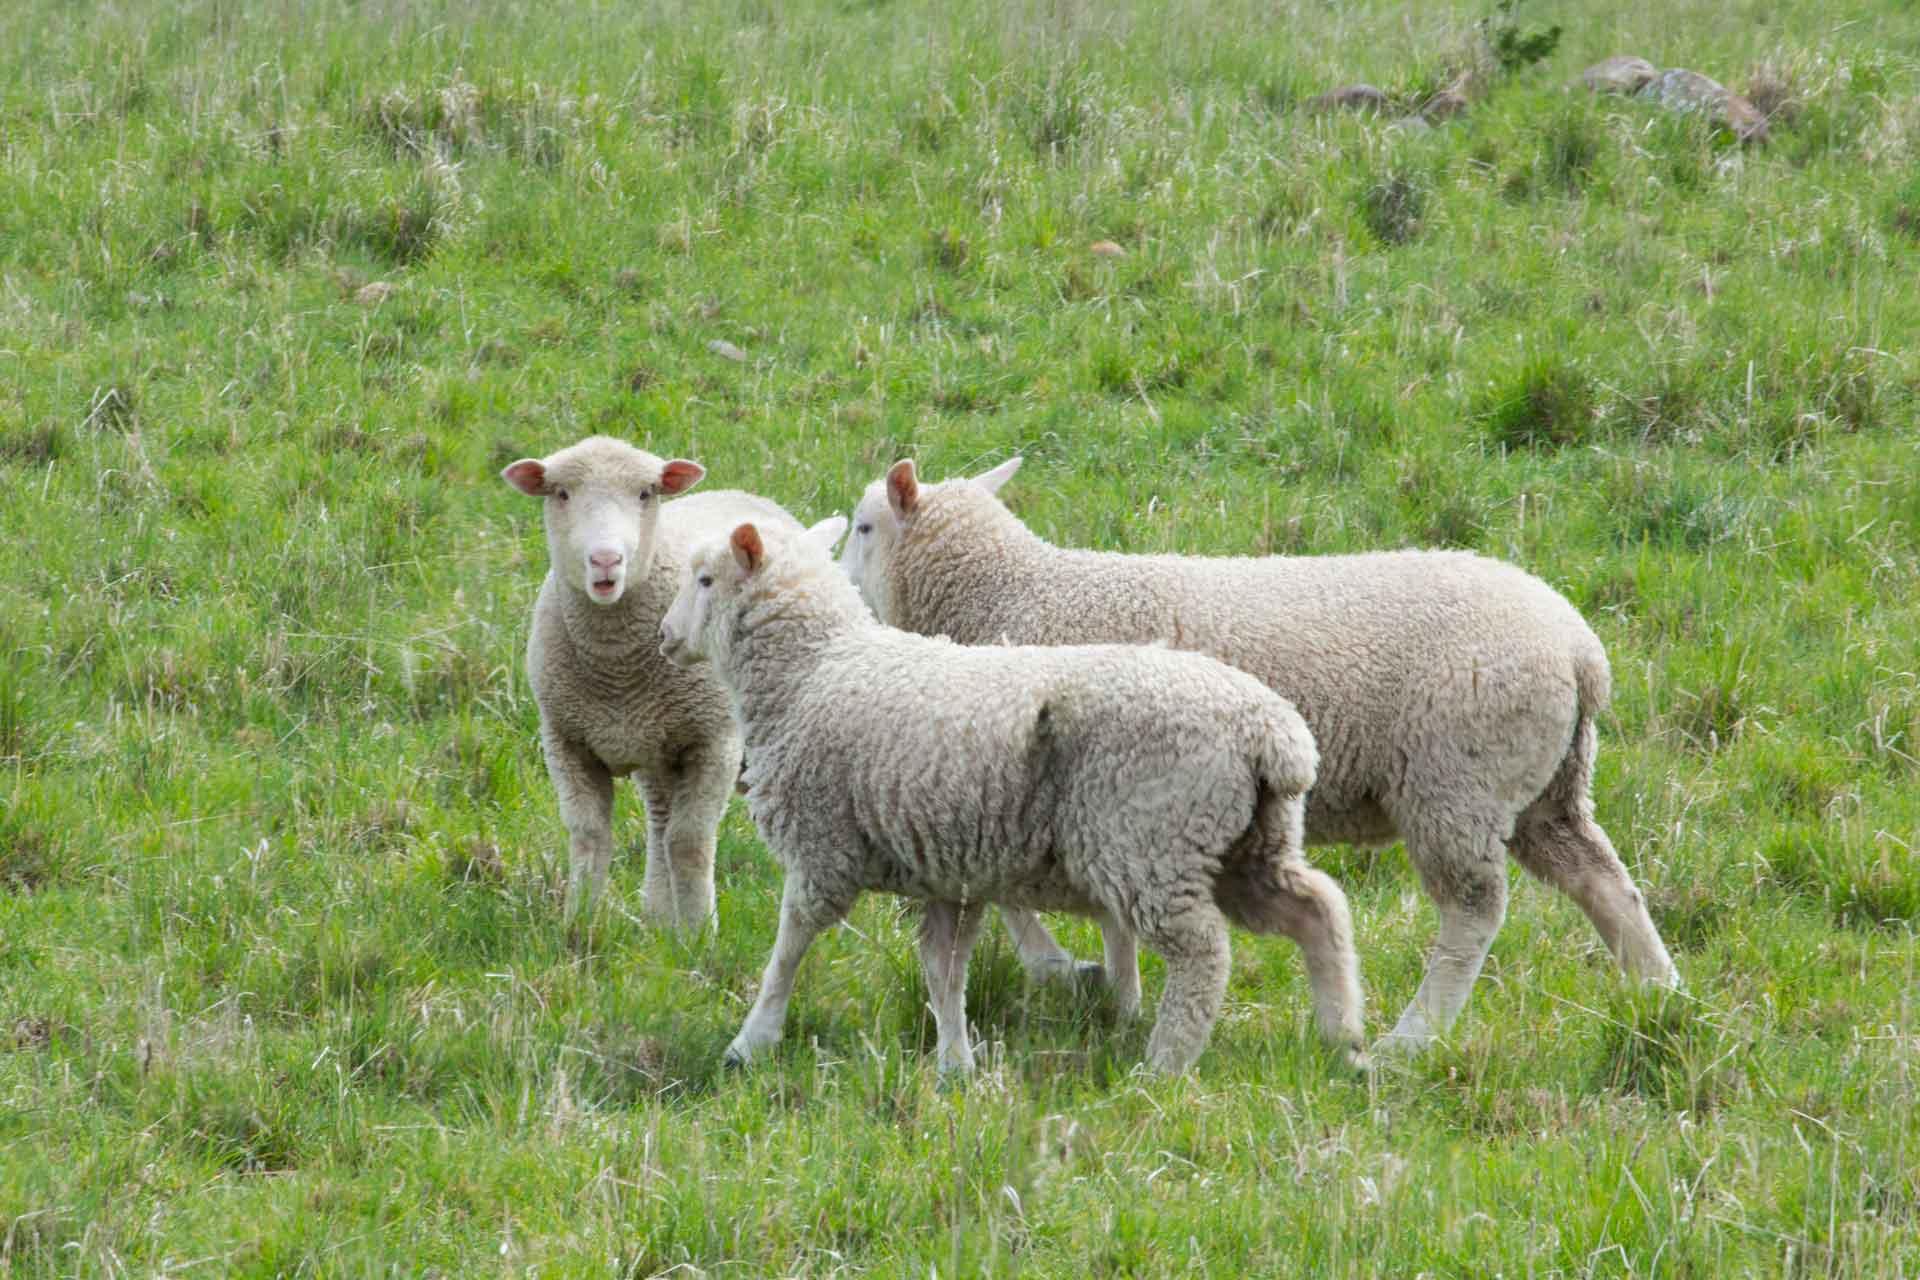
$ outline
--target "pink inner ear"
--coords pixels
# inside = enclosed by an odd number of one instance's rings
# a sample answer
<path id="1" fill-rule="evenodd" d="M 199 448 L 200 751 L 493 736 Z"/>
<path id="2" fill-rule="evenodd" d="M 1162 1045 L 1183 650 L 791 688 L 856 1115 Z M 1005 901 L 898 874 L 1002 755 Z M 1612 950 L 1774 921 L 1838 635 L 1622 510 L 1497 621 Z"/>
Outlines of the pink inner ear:
<path id="1" fill-rule="evenodd" d="M 888 471 L 887 482 L 890 502 L 896 512 L 903 515 L 912 511 L 917 503 L 918 488 L 914 465 L 911 460 L 903 460 L 897 463 Z"/>
<path id="2" fill-rule="evenodd" d="M 734 530 L 730 542 L 737 562 L 744 571 L 750 573 L 756 570 L 764 558 L 764 545 L 756 527 L 750 523 L 743 523 Z"/>
<path id="3" fill-rule="evenodd" d="M 661 491 L 667 494 L 678 494 L 698 483 L 704 477 L 705 469 L 699 463 L 677 459 L 666 463 L 662 470 Z"/>
<path id="4" fill-rule="evenodd" d="M 511 464 L 503 470 L 502 475 L 507 482 L 524 493 L 533 496 L 542 496 L 546 491 L 545 466 L 543 462 L 533 459 L 522 459 Z"/>

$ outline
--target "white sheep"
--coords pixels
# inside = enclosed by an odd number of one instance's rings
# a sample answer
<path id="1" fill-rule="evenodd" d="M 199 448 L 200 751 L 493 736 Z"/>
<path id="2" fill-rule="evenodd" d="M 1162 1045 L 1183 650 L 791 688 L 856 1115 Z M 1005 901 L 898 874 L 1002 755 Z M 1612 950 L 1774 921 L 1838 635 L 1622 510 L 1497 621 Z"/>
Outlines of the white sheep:
<path id="1" fill-rule="evenodd" d="M 911 462 L 899 462 L 869 488 L 857 509 L 842 565 L 883 620 L 906 629 L 978 644 L 1156 643 L 1208 653 L 1260 678 L 1299 707 L 1320 744 L 1321 766 L 1305 812 L 1307 842 L 1387 843 L 1398 835 L 1439 913 L 1439 934 L 1423 982 L 1382 1047 L 1416 1049 L 1450 1027 L 1466 1001 L 1505 913 L 1506 853 L 1579 904 L 1629 975 L 1677 987 L 1679 977 L 1629 874 L 1593 816 L 1589 791 L 1596 745 L 1595 719 L 1609 699 L 1610 673 L 1602 645 L 1576 610 L 1549 585 L 1513 566 L 1465 552 L 1405 551 L 1352 555 L 1250 558 L 1146 556 L 1055 548 L 1029 530 L 995 495 L 1021 463 L 1017 456 L 982 476 L 922 487 Z M 1031 969 L 1064 963 L 1039 921 L 1011 920 Z"/>
<path id="2" fill-rule="evenodd" d="M 778 934 L 755 1004 L 727 1054 L 742 1063 L 779 1040 L 797 967 L 814 937 L 843 918 L 863 890 L 885 890 L 927 902 L 921 947 L 943 1070 L 972 1068 L 963 1004 L 966 966 L 986 901 L 1079 912 L 1102 920 L 1111 954 L 1133 972 L 1136 935 L 1166 956 L 1167 978 L 1146 1059 L 1156 1071 L 1184 1071 L 1206 1046 L 1229 976 L 1226 920 L 1292 937 L 1302 946 L 1322 1033 L 1358 1061 L 1362 1003 L 1345 894 L 1300 856 L 1301 797 L 1314 778 L 1315 745 L 1296 711 L 1256 680 L 1203 656 L 1142 647 L 969 648 L 884 627 L 828 555 L 845 522 L 835 518 L 798 537 L 744 524 L 693 552 L 686 581 L 662 624 L 662 651 L 678 663 L 712 662 L 745 732 L 749 807 L 764 839 L 786 869 Z"/>
<path id="3" fill-rule="evenodd" d="M 679 582 L 689 545 L 704 535 L 725 532 L 747 518 L 798 531 L 800 524 L 767 499 L 730 491 L 708 492 L 663 504 L 661 499 L 683 492 L 703 478 L 704 468 L 686 459 L 667 461 L 617 439 L 593 435 L 544 459 L 516 460 L 501 473 L 510 485 L 542 500 L 551 567 L 535 603 L 525 661 L 540 713 L 542 747 L 569 839 L 568 912 L 579 913 L 605 888 L 612 848 L 612 781 L 631 774 L 643 796 L 647 821 L 644 907 L 653 920 L 690 931 L 714 923 L 714 838 L 740 768 L 741 744 L 723 689 L 707 672 L 681 670 L 658 652 L 658 625 Z"/>

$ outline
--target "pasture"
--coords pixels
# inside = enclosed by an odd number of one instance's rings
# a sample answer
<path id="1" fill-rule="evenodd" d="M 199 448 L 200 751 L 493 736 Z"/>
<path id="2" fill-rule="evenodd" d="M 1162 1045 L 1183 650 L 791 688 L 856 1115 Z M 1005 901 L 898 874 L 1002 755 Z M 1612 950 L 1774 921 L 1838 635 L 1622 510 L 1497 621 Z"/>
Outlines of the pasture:
<path id="1" fill-rule="evenodd" d="M 752 0 L 531 3 L 526 0 L 15 0 L 0 13 L 0 1270 L 11 1275 L 1910 1276 L 1920 1273 L 1920 865 L 1920 16 L 1900 0 L 1449 1 Z M 718 936 L 682 942 L 641 922 L 638 801 L 621 789 L 611 901 L 578 931 L 561 921 L 565 852 L 520 657 L 545 558 L 536 509 L 496 472 L 594 431 L 626 436 L 818 520 L 904 455 L 933 480 L 1025 454 L 1009 505 L 1056 543 L 1246 555 L 1454 545 L 1514 560 L 1564 591 L 1606 641 L 1615 671 L 1595 800 L 1689 986 L 1665 999 L 1629 990 L 1579 911 L 1516 871 L 1508 920 L 1454 1035 L 1411 1063 L 1352 1077 L 1319 1044 L 1295 947 L 1237 934 L 1227 1012 L 1190 1077 L 1136 1075 L 1147 1032 L 1100 1001 L 1025 983 L 1004 932 L 990 925 L 968 994 L 985 1065 L 965 1088 L 938 1082 L 910 911 L 873 897 L 808 957 L 780 1053 L 743 1072 L 720 1069 L 771 942 L 781 877 L 737 801 L 721 830 Z M 1399 850 L 1315 850 L 1350 895 L 1374 1036 L 1417 986 L 1435 920 Z M 1617 52 L 1713 75 L 1771 114 L 1769 141 L 1744 147 L 1707 119 L 1577 87 L 1582 67 Z M 1385 114 L 1310 111 L 1314 94 L 1361 79 L 1386 92 Z M 1467 109 L 1430 127 L 1399 118 L 1454 84 Z M 1055 921 L 1068 946 L 1097 955 L 1089 925 Z"/>

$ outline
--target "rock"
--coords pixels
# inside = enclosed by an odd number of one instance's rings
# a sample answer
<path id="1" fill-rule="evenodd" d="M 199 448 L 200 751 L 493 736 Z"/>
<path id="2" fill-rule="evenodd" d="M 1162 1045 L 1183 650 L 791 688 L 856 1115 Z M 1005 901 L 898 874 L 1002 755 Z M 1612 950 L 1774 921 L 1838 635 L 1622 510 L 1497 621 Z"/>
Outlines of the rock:
<path id="1" fill-rule="evenodd" d="M 727 360 L 739 363 L 745 363 L 748 359 L 747 353 L 734 344 L 724 339 L 714 339 L 707 344 L 707 348 L 711 353 Z"/>
<path id="2" fill-rule="evenodd" d="M 1437 123 L 1450 119 L 1466 110 L 1469 104 L 1465 94 L 1451 87 L 1433 94 L 1420 109 L 1420 115 L 1429 123 Z"/>
<path id="3" fill-rule="evenodd" d="M 1648 60 L 1632 55 L 1616 55 L 1585 69 L 1580 78 L 1590 90 L 1596 93 L 1635 94 L 1660 73 Z"/>
<path id="4" fill-rule="evenodd" d="M 1768 117 L 1747 98 L 1737 94 L 1730 94 L 1723 105 L 1723 117 L 1728 125 L 1742 142 L 1767 142 L 1769 135 Z"/>
<path id="5" fill-rule="evenodd" d="M 1307 110 L 1317 113 L 1324 113 L 1343 109 L 1348 110 L 1377 112 L 1385 109 L 1388 102 L 1386 93 L 1376 87 L 1363 83 L 1356 83 L 1331 90 L 1309 99 L 1306 104 Z"/>
<path id="6" fill-rule="evenodd" d="M 1723 85 L 1702 74 L 1681 68 L 1674 68 L 1661 73 L 1639 90 L 1638 96 L 1652 99 L 1670 110 L 1701 112 L 1726 124 L 1742 142 L 1765 142 L 1768 136 L 1766 119 L 1748 100 L 1733 94 Z"/>
<path id="7" fill-rule="evenodd" d="M 1095 256 L 1114 258 L 1125 256 L 1125 250 L 1117 243 L 1111 240 L 1102 239 L 1091 243 L 1088 247 L 1088 251 Z"/>
<path id="8" fill-rule="evenodd" d="M 1681 68 L 1673 68 L 1658 74 L 1638 91 L 1639 96 L 1650 98 L 1671 109 L 1680 111 L 1695 110 L 1717 111 L 1730 93 L 1724 85 L 1702 74 Z"/>

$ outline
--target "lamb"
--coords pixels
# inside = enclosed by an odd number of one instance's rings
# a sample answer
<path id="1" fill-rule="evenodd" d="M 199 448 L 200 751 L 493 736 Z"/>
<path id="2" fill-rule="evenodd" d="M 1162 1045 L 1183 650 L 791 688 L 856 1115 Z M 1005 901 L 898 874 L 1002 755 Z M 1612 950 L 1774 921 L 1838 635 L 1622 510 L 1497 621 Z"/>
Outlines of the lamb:
<path id="1" fill-rule="evenodd" d="M 1439 936 L 1419 989 L 1380 1048 L 1415 1050 L 1450 1028 L 1467 999 L 1506 911 L 1505 853 L 1579 904 L 1628 975 L 1675 987 L 1679 976 L 1631 878 L 1593 815 L 1590 788 L 1596 745 L 1595 719 L 1608 702 L 1611 676 L 1602 645 L 1576 610 L 1551 587 L 1512 565 L 1464 552 L 1408 551 L 1317 557 L 1214 558 L 1135 555 L 1055 548 L 1030 531 L 996 496 L 1021 463 L 1017 456 L 981 476 L 922 487 L 910 460 L 899 462 L 867 489 L 841 562 L 879 617 L 894 626 L 974 644 L 1157 643 L 1207 653 L 1254 675 L 1298 706 L 1319 743 L 1322 764 L 1304 818 L 1308 843 L 1384 844 L 1398 836 L 1439 914 Z M 1036 919 L 1008 920 L 1031 971 L 1069 962 Z"/>
<path id="2" fill-rule="evenodd" d="M 535 603 L 525 662 L 539 708 L 541 744 L 569 840 L 568 914 L 580 914 L 606 886 L 612 849 L 612 781 L 630 774 L 641 790 L 647 817 L 644 907 L 650 919 L 686 931 L 715 923 L 714 858 L 716 832 L 740 768 L 742 746 L 721 685 L 704 672 L 681 670 L 658 654 L 657 627 L 678 584 L 689 545 L 706 533 L 727 531 L 746 518 L 797 532 L 801 524 L 769 500 L 733 491 L 713 491 L 673 501 L 663 513 L 661 498 L 683 493 L 703 477 L 705 469 L 691 460 L 665 460 L 617 439 L 593 435 L 544 459 L 520 459 L 503 470 L 503 479 L 525 494 L 542 498 L 550 568 Z"/>
<path id="3" fill-rule="evenodd" d="M 835 518 L 797 537 L 748 523 L 692 552 L 687 578 L 661 626 L 663 653 L 678 664 L 711 661 L 745 732 L 749 807 L 761 834 L 786 871 L 776 942 L 754 1005 L 726 1056 L 746 1063 L 779 1040 L 797 968 L 814 937 L 843 918 L 863 890 L 881 890 L 926 901 L 920 950 L 936 1023 L 941 1069 L 964 1073 L 974 1065 L 963 1006 L 966 966 L 987 902 L 1079 912 L 1102 920 L 1110 957 L 1133 975 L 1136 936 L 1165 954 L 1168 974 L 1146 1058 L 1155 1071 L 1182 1072 L 1202 1053 L 1222 1003 L 1228 974 L 1227 918 L 1258 932 L 1284 932 L 1302 946 L 1322 1034 L 1358 1062 L 1362 1006 L 1346 896 L 1299 855 L 1303 795 L 1315 776 L 1315 745 L 1296 711 L 1256 680 L 1201 655 L 1135 647 L 970 648 L 881 626 L 828 554 L 846 522 Z"/>

